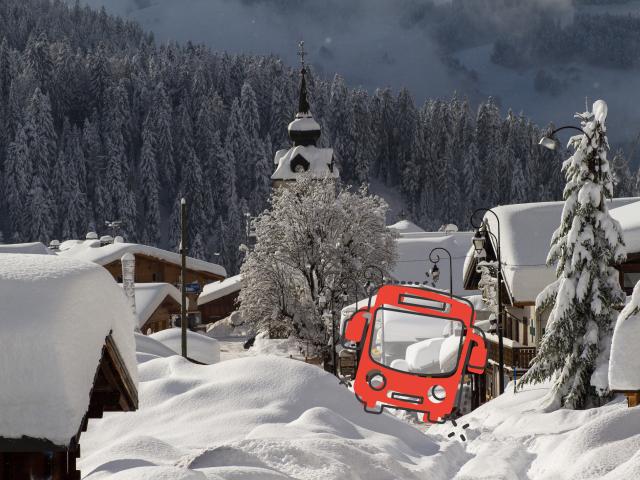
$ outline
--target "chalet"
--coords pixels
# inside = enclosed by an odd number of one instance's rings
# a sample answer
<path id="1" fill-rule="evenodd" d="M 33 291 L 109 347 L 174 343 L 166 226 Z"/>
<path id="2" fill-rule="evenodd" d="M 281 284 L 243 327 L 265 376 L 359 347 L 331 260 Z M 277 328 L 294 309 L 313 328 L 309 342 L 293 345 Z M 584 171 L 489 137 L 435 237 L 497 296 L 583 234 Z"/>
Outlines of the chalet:
<path id="1" fill-rule="evenodd" d="M 27 254 L 52 255 L 53 254 L 43 243 L 37 242 L 33 242 L 31 243 L 9 244 L 0 244 L 0 253 Z"/>
<path id="2" fill-rule="evenodd" d="M 242 286 L 242 275 L 240 274 L 221 281 L 205 285 L 202 292 L 198 298 L 198 306 L 203 324 L 210 324 L 227 317 L 238 308 L 237 299 Z"/>
<path id="3" fill-rule="evenodd" d="M 124 242 L 120 237 L 103 241 L 96 239 L 97 235 L 89 233 L 86 240 L 68 240 L 61 243 L 56 253 L 60 256 L 80 259 L 96 263 L 104 267 L 118 282 L 122 283 L 122 256 L 127 253 L 134 255 L 135 261 L 135 281 L 137 285 L 149 283 L 160 284 L 169 284 L 179 288 L 180 282 L 181 256 L 177 253 L 145 245 Z M 226 271 L 222 266 L 187 256 L 186 265 L 187 269 L 186 278 L 186 284 L 197 284 L 201 290 L 205 285 L 222 280 L 226 277 Z M 197 303 L 198 291 L 188 292 L 187 312 L 190 318 L 194 319 L 193 324 L 199 323 L 199 313 L 197 309 Z M 172 309 L 172 299 L 168 299 L 165 305 L 167 311 Z M 156 322 L 164 314 L 159 313 L 153 318 Z M 155 323 L 157 329 L 167 323 Z"/>
<path id="4" fill-rule="evenodd" d="M 499 206 L 493 209 L 499 220 L 500 227 L 502 271 L 504 282 L 502 293 L 506 316 L 503 328 L 505 374 L 509 379 L 518 378 L 527 370 L 536 353 L 536 347 L 545 330 L 548 312 L 537 315 L 535 309 L 535 298 L 544 288 L 555 280 L 555 267 L 545 265 L 552 234 L 559 225 L 564 202 L 541 202 L 535 203 Z M 495 397 L 498 393 L 498 336 L 488 332 L 489 364 L 481 381 L 482 401 Z M 463 273 L 464 288 L 477 288 L 480 276 L 477 270 L 477 261 L 473 247 L 469 247 Z M 609 208 L 614 219 L 618 209 L 637 209 L 640 216 L 639 198 L 621 198 L 610 200 Z M 497 259 L 497 239 L 487 233 L 485 243 L 486 259 L 492 261 Z M 488 231 L 497 237 L 499 225 L 491 214 L 487 214 L 484 219 Z M 630 250 L 630 259 L 636 258 L 635 253 Z"/>
<path id="5" fill-rule="evenodd" d="M 104 411 L 123 412 L 138 409 L 137 370 L 133 332 L 134 318 L 119 287 L 105 270 L 92 263 L 50 255 L 0 254 L 0 382 L 3 386 L 0 393 L 0 479 L 80 480 L 81 476 L 75 465 L 80 453 L 80 435 L 87 430 L 89 419 L 101 417 Z"/>
<path id="6" fill-rule="evenodd" d="M 174 286 L 168 283 L 135 283 L 135 304 L 139 330 L 145 334 L 153 333 L 170 328 L 172 315 L 176 315 L 180 313 L 181 307 L 181 292 Z"/>
<path id="7" fill-rule="evenodd" d="M 437 232 L 427 232 L 408 220 L 402 220 L 388 227 L 396 232 L 398 236 L 396 242 L 398 257 L 390 275 L 394 280 L 403 282 L 421 283 L 428 281 L 431 285 L 430 272 L 434 264 L 428 257 L 434 248 L 442 248 L 450 252 L 452 259 L 451 264 L 453 272 L 449 272 L 449 257 L 441 250 L 435 251 L 432 256 L 437 262 L 440 273 L 438 282 L 433 286 L 448 291 L 450 275 L 453 274 L 452 283 L 454 295 L 463 296 L 477 294 L 478 290 L 474 288 L 466 289 L 463 284 L 461 275 L 466 255 L 472 240 L 473 232 L 460 232 L 453 228 Z"/>
<path id="8" fill-rule="evenodd" d="M 627 253 L 627 259 L 625 263 L 620 266 L 620 283 L 627 295 L 631 295 L 634 287 L 640 280 L 640 201 L 629 204 L 613 209 L 610 213 L 612 217 L 619 222 L 624 233 L 624 237 Z"/>

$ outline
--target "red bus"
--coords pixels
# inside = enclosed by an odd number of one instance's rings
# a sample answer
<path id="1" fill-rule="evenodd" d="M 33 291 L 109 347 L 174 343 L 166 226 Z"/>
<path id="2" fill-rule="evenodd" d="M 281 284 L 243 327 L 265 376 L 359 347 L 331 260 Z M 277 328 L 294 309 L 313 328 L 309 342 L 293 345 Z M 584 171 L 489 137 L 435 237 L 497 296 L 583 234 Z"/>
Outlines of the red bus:
<path id="1" fill-rule="evenodd" d="M 356 311 L 341 327 L 341 339 L 343 346 L 357 351 L 358 361 L 354 384 L 355 395 L 369 413 L 381 413 L 385 407 L 419 412 L 421 421 L 433 423 L 444 421 L 459 405 L 465 373 L 482 374 L 487 363 L 487 351 L 484 333 L 474 325 L 475 315 L 472 304 L 465 299 L 427 288 L 401 285 L 386 285 L 379 288 L 374 301 L 371 297 L 367 306 Z"/>

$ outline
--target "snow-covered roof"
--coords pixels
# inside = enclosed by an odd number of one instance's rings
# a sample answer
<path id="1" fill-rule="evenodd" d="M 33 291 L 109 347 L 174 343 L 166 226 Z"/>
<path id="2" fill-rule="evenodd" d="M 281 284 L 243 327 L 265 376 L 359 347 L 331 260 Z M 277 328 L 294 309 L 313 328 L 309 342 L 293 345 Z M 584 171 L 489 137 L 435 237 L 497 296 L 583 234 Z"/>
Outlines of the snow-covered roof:
<path id="1" fill-rule="evenodd" d="M 138 318 L 138 326 L 142 327 L 156 310 L 160 306 L 167 296 L 171 297 L 179 304 L 181 304 L 181 293 L 174 285 L 167 283 L 135 283 L 135 297 L 136 311 Z"/>
<path id="2" fill-rule="evenodd" d="M 26 254 L 30 254 L 51 255 L 53 254 L 43 243 L 39 242 L 34 242 L 30 243 L 10 244 L 0 244 L 0 253 Z"/>
<path id="3" fill-rule="evenodd" d="M 638 366 L 638 345 L 640 345 L 640 281 L 635 287 L 630 301 L 620 313 L 614 330 L 611 348 L 609 368 L 609 385 L 610 389 L 619 391 L 640 390 L 640 370 Z"/>
<path id="4" fill-rule="evenodd" d="M 198 305 L 200 306 L 228 295 L 241 290 L 242 275 L 240 274 L 228 278 L 222 281 L 215 282 L 208 284 L 203 287 L 202 292 L 198 298 Z"/>
<path id="5" fill-rule="evenodd" d="M 0 436 L 7 438 L 20 438 L 24 436 L 48 440 L 57 445 L 66 445 L 78 432 L 84 416 L 89 406 L 90 394 L 106 338 L 110 332 L 132 380 L 137 383 L 137 371 L 133 333 L 134 317 L 121 290 L 110 274 L 104 269 L 93 263 L 63 257 L 27 254 L 0 254 L 0 368 L 1 372 L 0 405 Z"/>
<path id="6" fill-rule="evenodd" d="M 302 175 L 310 175 L 315 178 L 322 178 L 326 177 L 333 178 L 339 178 L 339 173 L 337 167 L 333 164 L 333 171 L 329 170 L 333 162 L 333 150 L 329 148 L 318 148 L 312 145 L 308 146 L 299 145 L 286 150 L 280 150 L 276 153 L 275 160 L 279 163 L 271 178 L 274 180 L 294 180 Z M 291 163 L 299 156 L 303 157 L 309 164 L 308 170 L 304 172 L 294 172 Z"/>
<path id="7" fill-rule="evenodd" d="M 533 302 L 537 296 L 544 288 L 555 280 L 555 267 L 546 265 L 552 234 L 559 226 L 564 202 L 556 201 L 497 206 L 492 209 L 500 220 L 501 256 L 504 277 L 509 295 L 513 303 L 524 302 Z M 607 202 L 610 210 L 638 201 L 638 198 L 619 198 Z M 470 274 L 469 270 L 475 267 L 473 247 L 469 247 L 464 267 L 464 277 Z M 497 235 L 498 227 L 495 217 L 489 213 L 484 218 L 491 232 Z M 496 252 L 495 240 L 491 239 L 492 244 Z"/>
<path id="8" fill-rule="evenodd" d="M 622 206 L 620 206 L 610 211 L 611 217 L 618 221 L 622 227 L 627 253 L 640 253 L 640 201 L 639 201 Z"/>
<path id="9" fill-rule="evenodd" d="M 213 364 L 219 362 L 220 358 L 220 349 L 218 341 L 205 335 L 197 333 L 187 330 L 187 356 L 188 358 L 204 364 Z M 181 354 L 182 336 L 182 332 L 180 328 L 171 328 L 148 335 L 155 340 L 158 341 L 178 354 Z"/>
<path id="10" fill-rule="evenodd" d="M 425 232 L 424 230 L 412 222 L 405 219 L 406 220 L 401 220 L 394 224 L 387 227 L 394 230 L 401 234 L 412 233 L 420 233 Z"/>
<path id="11" fill-rule="evenodd" d="M 94 262 L 104 266 L 109 264 L 115 261 L 119 261 L 125 253 L 130 253 L 134 255 L 142 255 L 159 259 L 173 264 L 180 265 L 181 261 L 180 254 L 154 247 L 145 245 L 130 243 L 116 243 L 100 246 L 99 241 L 93 240 L 87 240 L 63 250 L 61 249 L 58 255 L 71 257 Z M 227 272 L 222 266 L 198 259 L 187 257 L 187 268 L 191 270 L 209 273 L 225 277 Z"/>
<path id="12" fill-rule="evenodd" d="M 393 278 L 402 281 L 422 282 L 427 280 L 426 272 L 431 270 L 433 264 L 428 257 L 433 248 L 444 248 L 450 252 L 452 257 L 453 279 L 453 294 L 462 296 L 474 294 L 477 290 L 465 290 L 463 284 L 463 267 L 467 252 L 474 232 L 457 232 L 448 234 L 441 232 L 418 232 L 414 233 L 402 234 L 396 241 L 398 257 L 397 262 L 391 272 Z M 440 278 L 435 287 L 449 291 L 449 262 L 446 253 L 437 250 L 433 256 L 439 255 L 440 259 L 438 266 L 440 273 Z"/>

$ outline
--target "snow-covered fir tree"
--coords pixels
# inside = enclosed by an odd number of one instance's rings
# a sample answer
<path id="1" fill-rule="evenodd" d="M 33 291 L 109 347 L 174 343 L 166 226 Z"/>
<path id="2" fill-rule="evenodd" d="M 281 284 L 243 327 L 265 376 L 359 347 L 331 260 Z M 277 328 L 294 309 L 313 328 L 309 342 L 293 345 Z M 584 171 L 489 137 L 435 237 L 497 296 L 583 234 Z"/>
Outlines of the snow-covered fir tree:
<path id="1" fill-rule="evenodd" d="M 585 134 L 571 137 L 570 144 L 576 152 L 562 164 L 567 182 L 564 192 L 565 203 L 559 228 L 553 234 L 547 262 L 556 265 L 557 280 L 540 293 L 536 300 L 536 308 L 540 314 L 547 309 L 551 308 L 545 332 L 530 370 L 523 376 L 521 383 L 534 383 L 551 380 L 553 386 L 545 401 L 548 408 L 584 408 L 606 397 L 608 390 L 594 373 L 599 366 L 606 365 L 612 329 L 617 315 L 614 306 L 624 301 L 624 294 L 618 282 L 618 272 L 613 266 L 625 260 L 626 254 L 620 226 L 608 213 L 607 200 L 613 198 L 613 180 L 607 157 L 609 148 L 605 124 L 607 109 L 605 101 L 599 100 L 593 104 L 593 112 L 577 114 Z"/>
<path id="2" fill-rule="evenodd" d="M 275 189 L 271 197 L 271 209 L 262 214 L 255 220 L 256 244 L 248 254 L 241 270 L 245 283 L 240 295 L 242 316 L 258 331 L 270 330 L 273 335 L 285 336 L 290 335 L 310 343 L 318 353 L 326 350 L 330 325 L 325 325 L 319 300 L 324 293 L 328 309 L 337 325 L 341 308 L 354 299 L 353 282 L 364 284 L 363 271 L 367 265 L 376 265 L 387 273 L 395 260 L 394 234 L 385 227 L 386 204 L 381 198 L 370 195 L 363 189 L 352 192 L 330 179 L 325 180 L 303 177 L 282 188 Z"/>

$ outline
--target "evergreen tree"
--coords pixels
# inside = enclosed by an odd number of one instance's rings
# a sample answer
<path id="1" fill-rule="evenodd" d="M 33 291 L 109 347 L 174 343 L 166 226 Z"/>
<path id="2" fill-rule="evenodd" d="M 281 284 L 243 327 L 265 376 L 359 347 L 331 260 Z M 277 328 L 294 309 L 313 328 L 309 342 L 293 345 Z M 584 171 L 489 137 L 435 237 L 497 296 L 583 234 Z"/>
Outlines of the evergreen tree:
<path id="1" fill-rule="evenodd" d="M 608 394 L 607 387 L 600 382 L 594 372 L 603 365 L 606 371 L 612 329 L 617 315 L 613 305 L 623 302 L 625 297 L 618 283 L 618 273 L 614 266 L 625 260 L 626 256 L 620 225 L 608 214 L 607 200 L 613 197 L 613 184 L 607 157 L 608 146 L 605 124 L 607 106 L 600 100 L 593 104 L 593 112 L 578 114 L 585 134 L 573 137 L 570 143 L 576 152 L 563 166 L 567 181 L 564 193 L 565 203 L 560 226 L 553 235 L 548 260 L 549 264 L 556 262 L 557 280 L 546 288 L 537 298 L 536 307 L 539 313 L 552 306 L 544 335 L 531 368 L 522 378 L 521 383 L 536 383 L 549 379 L 554 384 L 546 399 L 548 408 L 583 408 L 599 401 Z"/>
<path id="2" fill-rule="evenodd" d="M 8 215 L 7 224 L 7 237 L 16 242 L 28 240 L 29 227 L 24 215 L 29 192 L 31 171 L 30 167 L 27 136 L 24 128 L 19 124 L 15 140 L 9 145 L 8 154 L 3 177 L 4 183 L 3 187 L 4 199 L 3 204 Z"/>
<path id="3" fill-rule="evenodd" d="M 143 144 L 140 157 L 138 198 L 139 218 L 140 231 L 138 236 L 141 243 L 147 245 L 158 246 L 160 239 L 160 202 L 157 157 L 155 147 L 157 142 L 153 130 L 152 120 L 149 116 L 145 121 L 143 131 Z"/>

